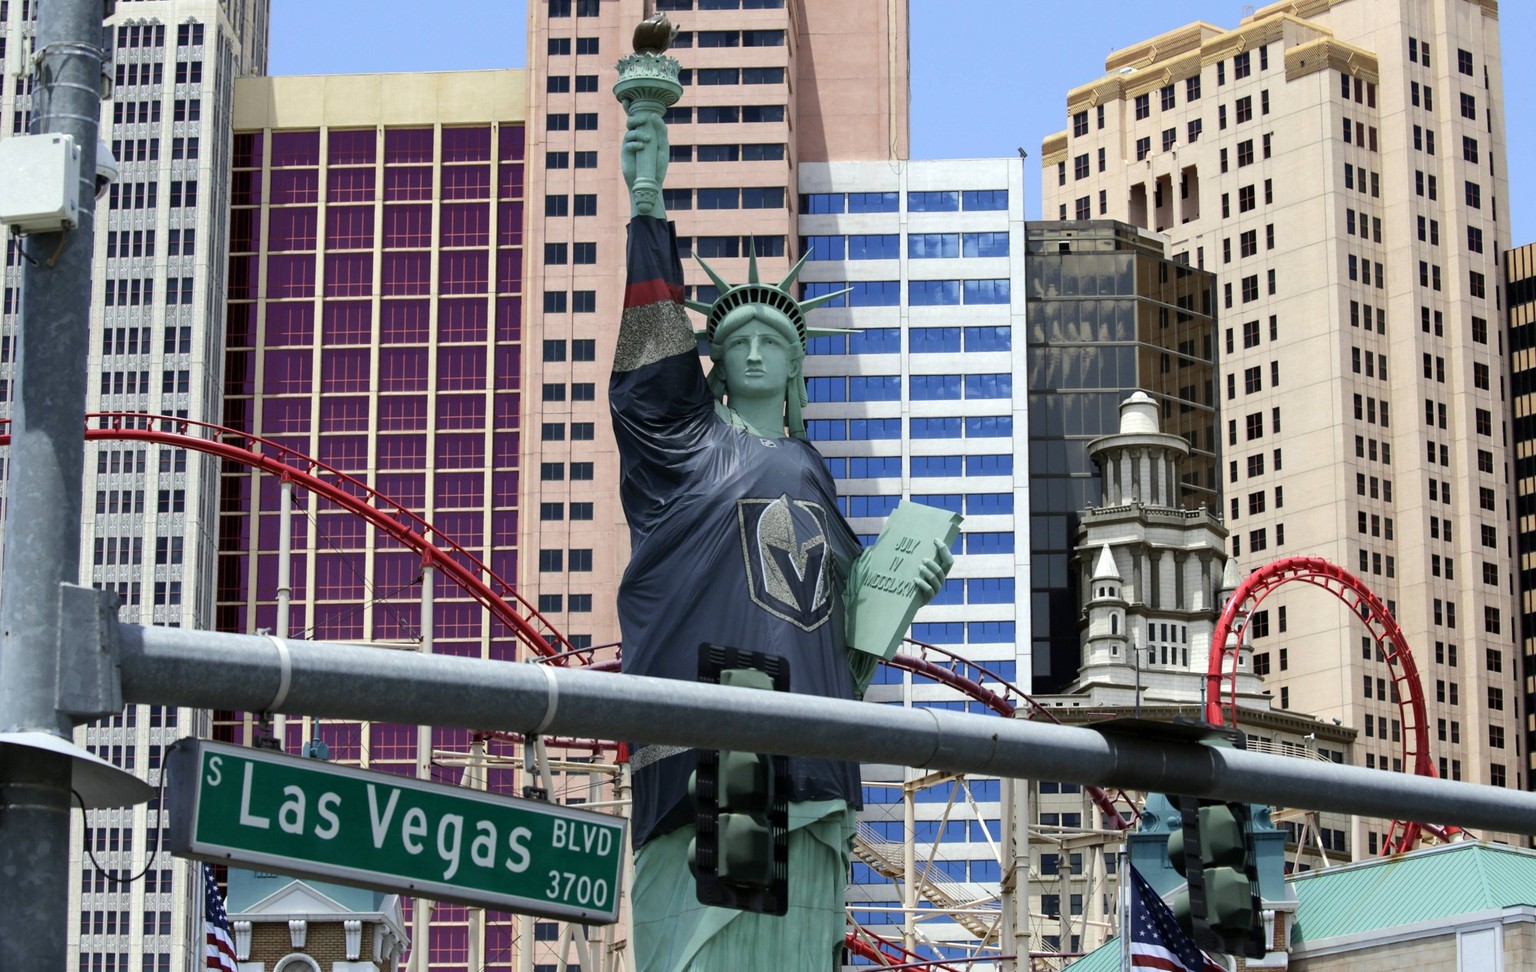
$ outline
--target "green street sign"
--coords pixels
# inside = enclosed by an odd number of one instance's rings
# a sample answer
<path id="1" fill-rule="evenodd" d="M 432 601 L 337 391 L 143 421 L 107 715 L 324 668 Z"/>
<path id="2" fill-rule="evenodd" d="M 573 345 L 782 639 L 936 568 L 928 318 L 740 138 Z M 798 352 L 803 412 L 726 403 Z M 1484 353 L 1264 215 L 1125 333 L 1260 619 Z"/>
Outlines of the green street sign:
<path id="1" fill-rule="evenodd" d="M 178 855 L 514 912 L 595 923 L 616 922 L 627 824 L 624 818 L 536 801 L 497 795 L 331 764 L 322 761 L 189 738 L 178 741 L 166 756 L 170 848 Z"/>

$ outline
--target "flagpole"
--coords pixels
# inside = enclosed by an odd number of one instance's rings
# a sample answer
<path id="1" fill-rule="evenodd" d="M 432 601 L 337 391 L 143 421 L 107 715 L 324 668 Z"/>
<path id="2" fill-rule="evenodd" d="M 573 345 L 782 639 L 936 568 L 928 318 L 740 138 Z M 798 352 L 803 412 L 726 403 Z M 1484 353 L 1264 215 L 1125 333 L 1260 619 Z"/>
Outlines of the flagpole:
<path id="1" fill-rule="evenodd" d="M 202 891 L 198 898 L 204 903 L 197 913 L 197 934 L 193 940 L 195 954 L 200 957 L 199 964 L 193 967 L 204 969 L 208 968 L 208 937 L 207 908 L 206 904 L 208 891 L 207 886 L 210 882 L 210 871 L 206 865 L 193 860 L 190 872 L 198 876 Z"/>
<path id="2" fill-rule="evenodd" d="M 1117 888 L 1117 908 L 1119 919 L 1119 938 L 1121 954 L 1121 972 L 1131 971 L 1129 896 L 1131 878 L 1127 870 L 1132 867 L 1125 850 L 1123 843 L 1117 851 L 1117 873 L 1119 877 Z"/>

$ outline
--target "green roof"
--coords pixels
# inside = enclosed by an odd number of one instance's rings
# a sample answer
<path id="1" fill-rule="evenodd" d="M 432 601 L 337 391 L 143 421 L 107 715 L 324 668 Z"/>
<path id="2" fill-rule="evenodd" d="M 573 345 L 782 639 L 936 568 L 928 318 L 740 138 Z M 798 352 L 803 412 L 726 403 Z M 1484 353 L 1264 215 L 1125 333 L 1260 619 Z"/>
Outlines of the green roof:
<path id="1" fill-rule="evenodd" d="M 1518 905 L 1536 905 L 1536 852 L 1503 845 L 1463 841 L 1415 852 L 1296 875 L 1290 883 L 1299 903 L 1291 938 L 1292 945 L 1427 922 Z"/>
<path id="2" fill-rule="evenodd" d="M 1121 972 L 1121 949 L 1118 936 L 1107 941 L 1104 945 L 1068 966 L 1073 972 Z"/>
<path id="3" fill-rule="evenodd" d="M 1462 841 L 1423 850 L 1303 873 L 1287 880 L 1298 903 L 1290 941 L 1293 947 L 1323 940 L 1448 919 L 1506 907 L 1536 906 L 1536 851 L 1490 843 Z M 1070 966 L 1071 972 L 1117 972 L 1120 964 L 1120 944 L 1117 937 Z"/>

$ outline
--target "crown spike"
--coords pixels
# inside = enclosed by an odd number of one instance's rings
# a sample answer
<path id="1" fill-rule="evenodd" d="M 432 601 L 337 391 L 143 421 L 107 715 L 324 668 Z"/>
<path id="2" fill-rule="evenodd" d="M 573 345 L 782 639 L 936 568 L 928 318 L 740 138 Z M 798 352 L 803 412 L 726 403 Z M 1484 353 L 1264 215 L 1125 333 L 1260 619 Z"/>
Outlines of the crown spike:
<path id="1" fill-rule="evenodd" d="M 836 298 L 851 292 L 852 287 L 817 296 L 799 302 L 799 307 L 802 314 L 825 304 Z"/>
<path id="2" fill-rule="evenodd" d="M 788 293 L 808 259 L 809 253 L 809 247 L 807 250 L 778 285 L 778 288 Z"/>
<path id="3" fill-rule="evenodd" d="M 748 270 L 748 284 L 752 285 L 756 285 L 760 284 L 757 256 L 755 252 L 755 241 L 753 237 L 747 236 L 749 265 Z"/>
<path id="4" fill-rule="evenodd" d="M 711 279 L 717 289 L 717 294 L 722 295 L 731 289 L 731 285 L 723 278 L 699 256 L 696 252 L 693 257 L 705 271 Z"/>

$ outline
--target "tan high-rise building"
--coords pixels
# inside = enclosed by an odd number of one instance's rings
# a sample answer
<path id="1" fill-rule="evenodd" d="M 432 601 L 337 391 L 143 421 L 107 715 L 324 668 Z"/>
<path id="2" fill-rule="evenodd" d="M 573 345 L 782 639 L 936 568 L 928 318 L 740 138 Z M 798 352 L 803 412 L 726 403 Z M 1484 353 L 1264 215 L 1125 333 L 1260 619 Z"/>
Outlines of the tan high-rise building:
<path id="1" fill-rule="evenodd" d="M 1419 690 L 1427 705 L 1427 749 L 1443 777 L 1518 787 L 1526 784 L 1517 735 L 1520 725 L 1509 477 L 1497 282 L 1509 235 L 1497 4 L 1489 0 L 1302 0 L 1264 6 L 1232 30 L 1194 23 L 1113 53 L 1099 78 L 1068 92 L 1068 130 L 1046 139 L 1042 154 L 1046 212 L 1064 219 L 1108 216 L 1168 235 L 1173 253 L 1218 274 L 1218 399 L 1225 414 L 1215 442 L 1196 444 L 1222 451 L 1224 506 L 1232 553 L 1249 569 L 1286 556 L 1319 556 L 1349 569 L 1386 600 L 1406 633 L 1421 680 L 1412 687 L 1342 603 L 1306 585 L 1288 585 L 1267 598 L 1252 622 L 1256 663 L 1281 708 L 1293 707 L 1359 727 L 1356 756 L 1367 766 L 1398 772 L 1421 751 L 1410 709 L 1397 703 Z M 1364 856 L 1381 848 L 1380 827 L 1358 827 L 1352 852 Z"/>
<path id="2" fill-rule="evenodd" d="M 629 202 L 618 163 L 626 116 L 612 94 L 618 58 L 631 51 L 631 33 L 651 6 L 639 0 L 538 0 L 530 4 L 527 154 L 529 272 L 524 307 L 526 425 L 523 431 L 523 492 L 518 587 L 575 646 L 612 644 L 620 637 L 614 608 L 619 580 L 629 556 L 628 533 L 617 496 L 618 460 L 610 433 L 606 391 L 622 298 L 622 261 Z M 766 277 L 784 274 L 797 256 L 797 166 L 806 161 L 905 159 L 908 139 L 906 0 L 659 0 L 654 5 L 680 28 L 670 53 L 683 65 L 684 94 L 668 115 L 672 159 L 666 180 L 666 205 L 685 246 L 703 257 L 728 280 L 745 279 L 749 238 Z M 689 260 L 690 295 L 702 300 L 711 292 L 703 272 Z"/>

